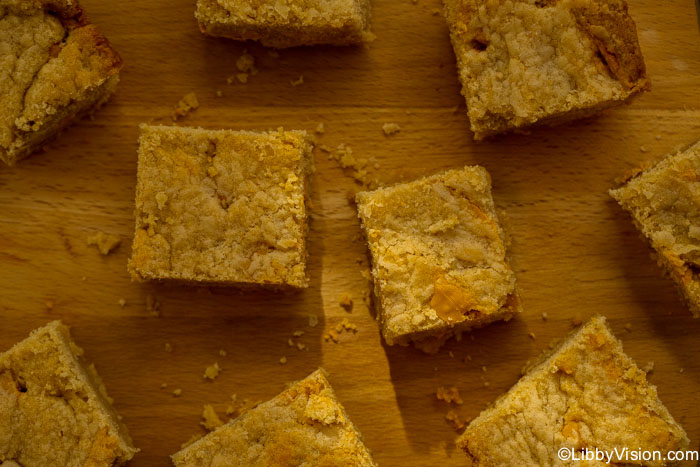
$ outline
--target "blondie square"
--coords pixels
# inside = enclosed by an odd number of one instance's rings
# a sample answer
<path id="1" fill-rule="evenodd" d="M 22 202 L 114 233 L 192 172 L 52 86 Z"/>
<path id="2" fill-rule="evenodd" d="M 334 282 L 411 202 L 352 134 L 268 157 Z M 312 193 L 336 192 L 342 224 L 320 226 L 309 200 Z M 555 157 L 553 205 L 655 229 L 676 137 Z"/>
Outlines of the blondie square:
<path id="1" fill-rule="evenodd" d="M 648 170 L 638 172 L 621 187 L 609 192 L 626 211 L 630 213 L 637 227 L 648 240 L 655 251 L 658 262 L 676 283 L 695 317 L 700 317 L 700 142 L 682 152 L 669 156 Z"/>
<path id="2" fill-rule="evenodd" d="M 0 0 L 0 159 L 10 165 L 38 150 L 44 142 L 80 116 L 91 113 L 104 104 L 116 88 L 122 63 L 120 58 L 97 28 L 89 23 L 76 0 Z"/>
<path id="3" fill-rule="evenodd" d="M 172 460 L 176 467 L 218 466 L 237 467 L 270 467 L 277 466 L 372 467 L 376 465 L 361 439 L 361 435 L 349 419 L 343 407 L 337 399 L 322 369 L 293 385 L 273 399 L 258 406 L 219 428 L 173 455 Z"/>
<path id="4" fill-rule="evenodd" d="M 370 39 L 370 0 L 198 0 L 195 14 L 202 32 L 208 35 L 225 37 L 237 40 L 256 40 L 269 47 L 282 48 L 306 45 L 326 44 L 335 45 L 348 45 L 359 44 Z"/>
<path id="5" fill-rule="evenodd" d="M 573 451 L 580 456 L 583 449 L 608 452 L 637 451 L 659 451 L 665 455 L 669 450 L 687 450 L 689 441 L 683 428 L 677 424 L 657 396 L 656 388 L 647 382 L 646 375 L 623 351 L 621 344 L 610 331 L 603 317 L 597 316 L 576 330 L 550 353 L 545 355 L 504 395 L 472 421 L 456 442 L 463 449 L 474 466 L 546 466 L 609 465 L 605 463 L 589 463 L 558 458 L 560 450 Z M 640 464 L 624 458 L 614 459 L 612 465 L 636 465 Z M 642 464 L 648 466 L 671 465 L 661 461 L 653 461 Z"/>
<path id="6" fill-rule="evenodd" d="M 306 176 L 312 165 L 310 139 L 304 131 L 282 131 L 261 132 L 197 129 L 191 128 L 141 125 L 136 194 L 136 228 L 129 270 L 136 280 L 167 279 L 217 285 L 243 285 L 247 284 L 307 287 L 306 260 L 307 213 L 305 204 L 307 187 Z"/>
<path id="7" fill-rule="evenodd" d="M 69 329 L 57 320 L 32 332 L 29 337 L 0 355 L 0 464 L 9 466 L 36 467 L 107 467 L 123 465 L 137 453 L 125 428 L 112 406 L 104 386 L 92 365 L 86 365 L 82 358 L 83 351 L 71 340 Z"/>
<path id="8" fill-rule="evenodd" d="M 524 128 L 534 124 L 556 124 L 591 115 L 605 108 L 622 103 L 641 91 L 649 89 L 644 60 L 639 46 L 635 24 L 629 14 L 625 0 L 444 0 L 446 17 L 457 61 L 458 71 L 472 129 L 477 141 L 493 134 Z"/>
<path id="9" fill-rule="evenodd" d="M 413 343 L 426 352 L 436 351 L 451 335 L 498 320 L 508 320 L 520 309 L 515 276 L 508 263 L 506 249 L 506 237 L 499 224 L 491 193 L 491 181 L 486 169 L 476 166 L 452 170 L 415 181 L 357 194 L 356 201 L 371 255 L 375 293 L 382 333 L 388 345 Z"/>

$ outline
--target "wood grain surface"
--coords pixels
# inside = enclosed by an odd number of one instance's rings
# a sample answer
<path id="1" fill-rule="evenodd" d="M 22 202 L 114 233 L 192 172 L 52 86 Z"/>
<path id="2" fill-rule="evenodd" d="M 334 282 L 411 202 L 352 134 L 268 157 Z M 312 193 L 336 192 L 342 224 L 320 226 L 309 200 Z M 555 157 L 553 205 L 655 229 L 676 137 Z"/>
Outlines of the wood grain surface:
<path id="1" fill-rule="evenodd" d="M 522 366 L 572 327 L 572 317 L 603 313 L 638 364 L 656 363 L 650 380 L 658 386 L 661 399 L 687 431 L 694 449 L 700 441 L 700 413 L 696 405 L 700 383 L 700 321 L 693 319 L 669 282 L 649 257 L 650 251 L 629 220 L 606 193 L 616 177 L 645 160 L 656 159 L 700 137 L 700 37 L 693 2 L 686 0 L 629 0 L 654 90 L 630 104 L 588 121 L 473 143 L 457 81 L 454 59 L 438 0 L 373 0 L 373 27 L 378 39 L 368 48 L 313 47 L 281 51 L 278 59 L 258 45 L 204 37 L 196 28 L 193 0 L 84 0 L 82 5 L 125 59 L 122 82 L 112 101 L 92 119 L 79 122 L 37 155 L 12 168 L 0 167 L 0 351 L 25 337 L 34 328 L 59 317 L 72 327 L 75 338 L 94 362 L 141 452 L 130 466 L 169 466 L 168 455 L 201 429 L 199 425 L 203 404 L 213 404 L 222 416 L 231 395 L 264 401 L 320 366 L 326 367 L 335 390 L 381 466 L 459 466 L 466 460 L 454 445 L 455 433 L 443 419 L 449 407 L 435 398 L 437 387 L 457 385 L 465 402 L 455 410 L 469 420 L 518 380 Z M 202 106 L 180 123 L 208 128 L 263 129 L 278 127 L 313 130 L 322 121 L 326 130 L 318 142 L 332 148 L 343 142 L 358 156 L 375 158 L 379 168 L 372 171 L 383 184 L 466 165 L 481 164 L 492 173 L 495 202 L 506 211 L 513 240 L 512 254 L 526 311 L 517 319 L 479 330 L 430 357 L 412 348 L 384 346 L 373 313 L 360 299 L 370 288 L 362 273 L 368 264 L 356 213 L 347 196 L 358 187 L 325 153 L 317 151 L 310 239 L 310 288 L 295 295 L 132 283 L 125 269 L 132 236 L 138 123 L 167 121 L 177 101 L 188 92 L 195 92 Z M 259 73 L 246 84 L 226 84 L 244 47 L 256 57 Z M 85 239 L 98 230 L 120 235 L 124 242 L 115 253 L 103 258 Z M 345 318 L 359 327 L 357 334 L 342 333 L 339 343 L 326 342 L 322 336 Z M 223 370 L 214 382 L 203 379 L 204 368 L 217 361 Z M 153 317 L 145 307 L 149 293 L 160 303 L 161 317 Z M 339 306 L 340 297 L 348 291 L 356 303 L 350 314 Z M 402 132 L 387 138 L 380 127 L 387 122 L 399 123 Z M 287 345 L 296 330 L 308 349 L 300 351 Z M 320 317 L 318 327 L 308 327 L 309 313 Z M 291 85 L 302 74 L 303 85 Z"/>

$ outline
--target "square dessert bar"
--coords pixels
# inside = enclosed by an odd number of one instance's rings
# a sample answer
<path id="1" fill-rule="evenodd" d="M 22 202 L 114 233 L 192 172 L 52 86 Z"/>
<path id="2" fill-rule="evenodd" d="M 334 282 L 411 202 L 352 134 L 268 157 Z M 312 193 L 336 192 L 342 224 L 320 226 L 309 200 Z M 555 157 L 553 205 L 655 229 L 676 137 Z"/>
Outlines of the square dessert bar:
<path id="1" fill-rule="evenodd" d="M 629 14 L 625 0 L 444 0 L 447 19 L 471 126 L 477 140 L 498 133 L 524 128 L 534 124 L 556 124 L 591 115 L 605 108 L 621 103 L 650 86 L 638 40 L 635 24 Z"/>
<path id="2" fill-rule="evenodd" d="M 176 467 L 189 467 L 221 465 L 232 467 L 257 467 L 280 466 L 372 467 L 376 465 L 361 439 L 361 435 L 349 419 L 343 407 L 336 398 L 323 370 L 317 370 L 305 379 L 296 383 L 274 398 L 254 408 L 181 450 L 171 457 Z"/>
<path id="3" fill-rule="evenodd" d="M 0 464 L 9 466 L 36 467 L 107 467 L 124 465 L 138 451 L 133 445 L 126 428 L 113 408 L 104 386 L 92 365 L 86 365 L 82 359 L 83 352 L 71 339 L 68 328 L 57 320 L 32 332 L 30 336 L 0 355 Z"/>
<path id="4" fill-rule="evenodd" d="M 237 40 L 256 40 L 269 47 L 282 48 L 306 45 L 326 44 L 335 45 L 348 45 L 359 44 L 370 39 L 370 0 L 198 0 L 195 14 L 202 32 L 208 35 L 225 37 Z"/>
<path id="5" fill-rule="evenodd" d="M 608 328 L 604 318 L 599 315 L 577 329 L 557 347 L 543 357 L 504 395 L 472 421 L 457 441 L 458 446 L 465 451 L 474 466 L 545 466 L 590 465 L 585 462 L 561 460 L 558 456 L 559 450 L 574 450 L 580 457 L 582 449 L 604 451 L 608 453 L 635 450 L 668 452 L 687 449 L 689 441 L 685 431 L 676 422 L 658 398 L 656 388 L 647 382 L 646 375 L 623 351 L 622 346 Z M 624 458 L 614 459 L 611 465 L 628 465 Z M 670 465 L 662 461 L 643 463 L 648 466 Z"/>
<path id="6" fill-rule="evenodd" d="M 486 169 L 477 166 L 452 170 L 415 181 L 357 194 L 356 201 L 371 255 L 374 284 L 382 333 L 388 345 L 413 343 L 426 352 L 436 351 L 451 335 L 498 320 L 507 320 L 520 309 L 515 276 L 507 261 L 506 237 L 499 224 L 491 193 L 491 181 Z"/>
<path id="7" fill-rule="evenodd" d="M 621 187 L 609 192 L 626 211 L 630 213 L 637 227 L 648 240 L 655 251 L 657 260 L 674 281 L 687 302 L 694 316 L 700 318 L 700 142 L 682 152 L 669 156 L 648 170 L 640 170 Z"/>
<path id="8" fill-rule="evenodd" d="M 92 112 L 104 104 L 116 88 L 122 63 L 120 58 L 97 28 L 88 22 L 76 0 L 0 0 L 0 159 L 10 165 L 36 151 L 51 137 L 78 117 Z"/>
<path id="9" fill-rule="evenodd" d="M 305 131 L 289 131 L 253 132 L 142 125 L 139 150 L 136 195 L 136 228 L 129 268 L 133 277 L 138 280 L 167 279 L 217 285 L 242 285 L 247 284 L 307 287 L 306 260 L 307 213 L 305 204 L 307 187 L 306 176 L 312 165 L 312 145 Z"/>

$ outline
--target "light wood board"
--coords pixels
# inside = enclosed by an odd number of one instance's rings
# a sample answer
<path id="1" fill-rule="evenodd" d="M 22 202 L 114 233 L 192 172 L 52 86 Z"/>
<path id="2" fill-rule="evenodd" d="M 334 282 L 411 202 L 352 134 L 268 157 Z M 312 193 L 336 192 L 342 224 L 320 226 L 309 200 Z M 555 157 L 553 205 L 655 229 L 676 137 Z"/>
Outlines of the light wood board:
<path id="1" fill-rule="evenodd" d="M 688 433 L 695 449 L 700 441 L 700 414 L 696 407 L 700 383 L 700 327 L 649 256 L 649 249 L 629 220 L 607 194 L 616 177 L 645 160 L 657 158 L 700 137 L 700 38 L 693 2 L 686 0 L 629 0 L 654 91 L 596 119 L 475 144 L 469 131 L 445 24 L 437 0 L 373 0 L 373 27 L 378 39 L 368 48 L 313 47 L 283 51 L 274 59 L 261 46 L 203 37 L 195 25 L 193 0 L 84 0 L 82 5 L 125 59 L 122 81 L 114 98 L 94 119 L 79 122 L 39 154 L 11 168 L 0 167 L 0 349 L 4 350 L 50 319 L 61 319 L 72 327 L 75 338 L 95 364 L 141 452 L 131 466 L 168 466 L 168 456 L 198 431 L 202 404 L 211 403 L 222 413 L 231 396 L 264 400 L 323 365 L 338 395 L 381 466 L 458 466 L 465 460 L 453 444 L 456 435 L 443 418 L 449 407 L 434 397 L 439 385 L 458 386 L 465 403 L 456 410 L 468 420 L 517 381 L 522 365 L 571 329 L 571 317 L 603 313 L 638 364 L 656 363 L 650 380 L 658 386 L 660 397 Z M 512 253 L 526 312 L 517 319 L 480 330 L 431 357 L 411 348 L 383 346 L 374 317 L 360 299 L 369 286 L 360 272 L 368 265 L 355 212 L 346 195 L 357 187 L 324 153 L 317 153 L 310 241 L 310 289 L 295 295 L 131 283 L 126 268 L 132 234 L 138 123 L 149 121 L 167 123 L 175 103 L 187 92 L 196 92 L 202 106 L 182 123 L 209 128 L 260 129 L 279 127 L 312 130 L 322 121 L 327 131 L 318 142 L 333 148 L 344 142 L 359 156 L 373 156 L 378 163 L 377 177 L 385 184 L 451 168 L 480 163 L 492 173 L 495 202 L 507 212 L 513 240 Z M 226 83 L 245 47 L 256 57 L 260 72 L 245 85 Z M 114 254 L 103 258 L 85 239 L 96 230 L 120 235 L 124 242 Z M 357 334 L 342 334 L 339 343 L 325 342 L 322 335 L 346 317 L 358 327 Z M 144 302 L 150 293 L 161 303 L 161 318 L 151 317 Z M 217 361 L 224 370 L 214 382 L 204 381 L 204 368 Z M 298 329 L 309 351 L 291 349 L 286 341 Z M 356 304 L 349 314 L 338 305 L 343 292 L 351 293 Z M 385 138 L 380 127 L 389 121 L 401 125 L 401 133 Z M 319 326 L 308 328 L 308 314 L 319 315 Z M 302 74 L 303 85 L 290 86 Z"/>

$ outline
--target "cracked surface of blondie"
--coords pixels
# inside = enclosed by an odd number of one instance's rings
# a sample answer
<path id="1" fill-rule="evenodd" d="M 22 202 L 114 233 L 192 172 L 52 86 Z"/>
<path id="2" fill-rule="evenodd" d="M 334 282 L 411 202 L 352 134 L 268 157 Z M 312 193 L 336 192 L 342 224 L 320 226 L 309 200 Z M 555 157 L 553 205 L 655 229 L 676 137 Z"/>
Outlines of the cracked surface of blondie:
<path id="1" fill-rule="evenodd" d="M 573 466 L 582 464 L 579 460 L 561 461 L 557 454 L 559 448 L 601 450 L 610 452 L 616 449 L 642 450 L 667 452 L 687 449 L 689 441 L 685 432 L 676 422 L 657 396 L 656 388 L 647 382 L 646 375 L 623 351 L 621 344 L 610 331 L 603 317 L 597 316 L 574 332 L 549 354 L 542 357 L 540 363 L 531 368 L 523 378 L 504 395 L 472 421 L 457 442 L 474 466 Z M 647 466 L 661 466 L 666 464 L 658 461 L 642 463 Z M 604 462 L 592 462 L 584 465 L 605 466 Z M 623 462 L 619 465 L 641 465 Z"/>
<path id="2" fill-rule="evenodd" d="M 685 151 L 669 156 L 648 170 L 641 171 L 623 186 L 609 191 L 622 207 L 631 214 L 636 225 L 654 248 L 658 262 L 676 283 L 695 317 L 700 317 L 700 142 Z"/>
<path id="3" fill-rule="evenodd" d="M 202 32 L 209 35 L 226 37 L 238 40 L 257 40 L 266 46 L 282 48 L 304 45 L 326 44 L 339 45 L 360 44 L 368 38 L 370 25 L 370 0 L 198 0 L 196 14 Z"/>
<path id="4" fill-rule="evenodd" d="M 77 117 L 98 107 L 112 94 L 118 81 L 121 59 L 94 25 L 89 24 L 77 3 L 69 0 L 53 1 L 34 1 L 0 0 L 0 158 L 10 165 L 34 151 L 46 140 Z"/>
<path id="5" fill-rule="evenodd" d="M 629 15 L 625 0 L 444 0 L 446 14 L 471 127 L 477 140 L 493 134 L 525 127 L 537 123 L 554 124 L 590 115 L 605 108 L 622 102 L 641 91 L 649 88 L 643 57 L 639 47 L 635 24 Z"/>
<path id="6" fill-rule="evenodd" d="M 72 342 L 67 327 L 56 321 L 32 332 L 30 336 L 0 356 L 0 464 L 4 466 L 17 464 L 23 467 L 106 467 L 125 464 L 137 451 L 133 446 L 125 427 L 121 423 L 93 366 L 84 366 L 81 359 L 83 351 Z"/>
<path id="7" fill-rule="evenodd" d="M 383 336 L 389 345 L 398 344 L 405 345 L 410 341 L 427 351 L 434 351 L 455 332 L 483 325 L 496 320 L 508 319 L 520 309 L 515 276 L 507 261 L 506 238 L 499 224 L 491 193 L 491 181 L 486 169 L 476 166 L 445 172 L 415 181 L 357 194 L 356 200 L 372 258 L 372 270 Z"/>
<path id="8" fill-rule="evenodd" d="M 136 193 L 136 228 L 129 268 L 136 279 L 170 279 L 226 285 L 237 284 L 265 284 L 307 287 L 306 257 L 307 214 L 306 210 L 307 174 L 312 165 L 311 144 L 305 131 L 252 132 L 141 125 L 141 132 Z"/>
<path id="9" fill-rule="evenodd" d="M 336 467 L 374 467 L 375 465 L 369 452 L 362 442 L 360 434 L 350 420 L 331 387 L 323 370 L 317 370 L 305 379 L 296 383 L 276 397 L 252 409 L 173 455 L 172 459 L 176 467 L 265 467 L 288 466 L 311 467 L 315 466 Z"/>

